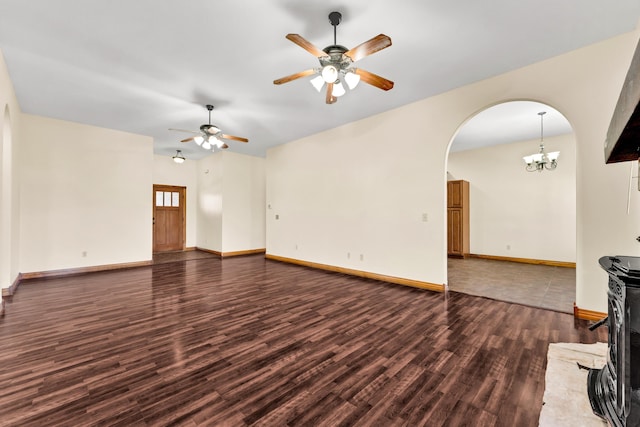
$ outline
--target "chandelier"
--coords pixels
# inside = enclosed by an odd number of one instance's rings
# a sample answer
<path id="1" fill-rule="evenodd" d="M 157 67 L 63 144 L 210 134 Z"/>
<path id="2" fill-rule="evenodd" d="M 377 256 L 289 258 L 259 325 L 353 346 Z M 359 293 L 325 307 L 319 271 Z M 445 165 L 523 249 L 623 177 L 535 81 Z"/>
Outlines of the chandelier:
<path id="1" fill-rule="evenodd" d="M 540 130 L 541 128 L 540 139 L 539 152 L 528 156 L 523 157 L 523 159 L 526 164 L 526 171 L 531 172 L 537 171 L 540 172 L 545 169 L 550 170 L 556 169 L 557 165 L 557 160 L 560 153 L 559 151 L 551 152 L 547 154 L 544 150 L 543 127 L 543 116 L 547 113 L 544 111 L 537 113 L 540 117 Z"/>

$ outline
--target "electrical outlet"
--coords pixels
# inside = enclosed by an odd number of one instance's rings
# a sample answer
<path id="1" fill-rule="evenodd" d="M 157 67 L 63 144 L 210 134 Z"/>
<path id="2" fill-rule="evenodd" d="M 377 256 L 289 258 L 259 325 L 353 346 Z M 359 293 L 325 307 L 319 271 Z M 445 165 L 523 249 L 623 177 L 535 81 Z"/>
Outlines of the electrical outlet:
<path id="1" fill-rule="evenodd" d="M 428 213 L 423 213 L 422 216 L 422 221 L 424 222 L 428 222 Z"/>
<path id="2" fill-rule="evenodd" d="M 347 259 L 350 259 L 350 252 L 348 252 L 347 255 Z"/>
<path id="3" fill-rule="evenodd" d="M 87 251 L 83 251 L 82 253 L 82 257 L 87 257 Z"/>
<path id="4" fill-rule="evenodd" d="M 362 254 L 360 254 L 360 261 L 363 261 L 364 259 L 364 255 Z"/>

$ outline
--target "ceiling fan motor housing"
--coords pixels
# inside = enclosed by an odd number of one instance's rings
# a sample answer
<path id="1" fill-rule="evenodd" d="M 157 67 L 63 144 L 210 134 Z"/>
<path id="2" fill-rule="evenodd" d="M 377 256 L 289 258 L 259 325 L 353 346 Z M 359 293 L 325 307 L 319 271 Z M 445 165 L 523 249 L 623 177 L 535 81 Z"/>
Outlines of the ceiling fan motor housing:
<path id="1" fill-rule="evenodd" d="M 320 57 L 319 60 L 322 68 L 328 65 L 333 65 L 339 70 L 344 70 L 350 67 L 353 61 L 346 55 L 343 54 L 349 50 L 345 47 L 340 45 L 331 45 L 324 48 L 323 51 L 329 56 Z"/>
<path id="2" fill-rule="evenodd" d="M 204 124 L 200 126 L 200 130 L 204 133 L 208 134 L 209 135 L 215 135 L 222 131 L 217 126 L 210 124 Z"/>

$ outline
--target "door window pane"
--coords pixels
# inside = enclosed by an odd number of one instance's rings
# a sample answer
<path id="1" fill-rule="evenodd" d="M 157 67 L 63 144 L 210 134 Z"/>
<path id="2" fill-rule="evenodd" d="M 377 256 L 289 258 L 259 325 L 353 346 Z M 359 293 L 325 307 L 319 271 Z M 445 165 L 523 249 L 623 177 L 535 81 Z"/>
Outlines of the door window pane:
<path id="1" fill-rule="evenodd" d="M 156 206 L 160 206 L 160 207 L 164 206 L 163 200 L 164 202 L 164 196 L 162 191 L 156 191 Z"/>
<path id="2" fill-rule="evenodd" d="M 171 206 L 174 207 L 179 207 L 179 193 L 177 192 L 173 192 L 172 195 L 172 202 Z"/>

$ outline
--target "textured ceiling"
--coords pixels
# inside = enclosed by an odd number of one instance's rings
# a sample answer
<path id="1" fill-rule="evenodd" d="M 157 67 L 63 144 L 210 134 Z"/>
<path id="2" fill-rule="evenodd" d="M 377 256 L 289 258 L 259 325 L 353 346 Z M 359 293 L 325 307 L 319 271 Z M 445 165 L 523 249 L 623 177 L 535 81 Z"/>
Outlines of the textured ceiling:
<path id="1" fill-rule="evenodd" d="M 372 115 L 585 46 L 635 29 L 640 17 L 639 0 L 539 0 L 445 1 L 427 0 L 398 0 L 302 1 L 124 0 L 97 1 L 77 0 L 35 1 L 1 0 L 0 5 L 0 45 L 23 112 L 152 136 L 156 154 L 172 155 L 180 148 L 189 160 L 211 154 L 192 143 L 182 144 L 178 140 L 190 136 L 167 128 L 195 130 L 209 119 L 204 104 L 214 104 L 212 120 L 224 133 L 250 138 L 249 145 L 231 141 L 229 150 L 263 157 L 268 148 Z M 362 83 L 332 106 L 308 84 L 309 76 L 277 87 L 272 80 L 317 66 L 317 59 L 285 38 L 286 33 L 298 33 L 320 48 L 333 44 L 333 30 L 326 16 L 335 9 L 344 15 L 337 29 L 337 43 L 351 48 L 382 32 L 392 38 L 393 46 L 357 62 L 358 66 L 394 81 L 395 88 L 387 92 Z"/>

